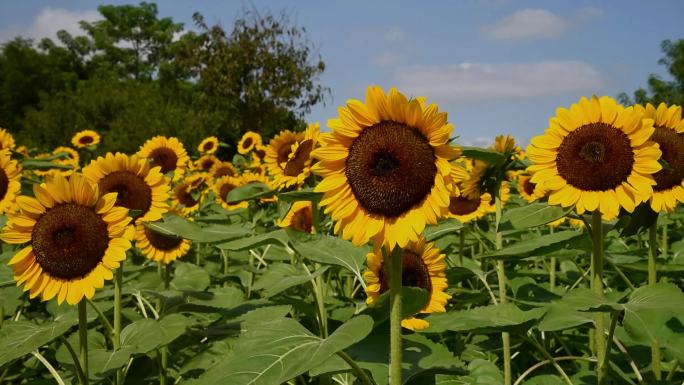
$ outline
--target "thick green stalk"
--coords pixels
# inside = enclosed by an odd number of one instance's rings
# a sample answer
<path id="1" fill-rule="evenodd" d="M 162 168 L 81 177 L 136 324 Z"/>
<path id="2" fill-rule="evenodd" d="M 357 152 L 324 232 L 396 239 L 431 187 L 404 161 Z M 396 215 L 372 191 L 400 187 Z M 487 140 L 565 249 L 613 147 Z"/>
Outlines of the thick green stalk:
<path id="1" fill-rule="evenodd" d="M 648 285 L 652 287 L 656 285 L 657 281 L 657 265 L 656 261 L 658 254 L 657 231 L 657 220 L 649 227 L 649 248 L 648 271 Z M 660 381 L 662 378 L 660 349 L 658 340 L 651 343 L 651 349 L 652 369 L 656 380 Z M 666 246 L 666 225 L 663 226 L 663 246 Z"/>
<path id="2" fill-rule="evenodd" d="M 389 257 L 389 269 L 390 313 L 390 368 L 389 375 L 390 385 L 402 385 L 402 332 L 401 328 L 402 316 L 402 273 L 403 251 L 400 246 L 395 246 Z"/>
<path id="3" fill-rule="evenodd" d="M 464 226 L 460 231 L 459 253 L 459 266 L 463 266 L 464 264 L 464 260 L 463 262 L 464 256 L 464 252 L 465 236 L 465 232 L 466 230 Z"/>
<path id="4" fill-rule="evenodd" d="M 504 368 L 504 385 L 511 385 L 512 381 L 511 356 L 510 335 L 508 332 L 502 332 L 501 336 L 502 338 Z M 499 303 L 503 304 L 507 302 L 506 293 L 506 280 L 503 260 L 497 260 L 496 264 L 499 292 Z M 496 216 L 496 231 L 495 246 L 497 250 L 501 250 L 503 241 L 501 232 L 499 230 L 498 225 L 502 216 L 501 201 L 498 193 L 495 200 Z"/>
<path id="5" fill-rule="evenodd" d="M 592 273 L 591 288 L 598 297 L 603 297 L 603 283 L 602 279 L 603 271 L 603 237 L 602 220 L 600 211 L 596 210 L 592 214 L 592 241 L 593 245 L 592 262 Z M 604 373 L 601 369 L 605 362 L 606 342 L 604 316 L 602 312 L 597 312 L 596 318 L 595 347 L 597 358 L 596 371 L 599 385 L 604 383 Z"/>
<path id="6" fill-rule="evenodd" d="M 159 366 L 159 385 L 166 385 L 167 381 L 168 352 L 168 346 L 162 346 L 158 348 Z M 164 284 L 164 289 L 167 290 L 169 289 L 169 264 L 158 263 L 158 270 L 160 277 Z M 157 298 L 157 311 L 160 315 L 162 313 L 163 305 L 161 298 Z"/>
<path id="7" fill-rule="evenodd" d="M 88 377 L 89 373 L 88 368 L 88 340 L 87 311 L 87 304 L 85 298 L 78 303 L 79 332 L 80 356 L 80 365 L 83 372 L 82 385 L 88 385 Z"/>
<path id="8" fill-rule="evenodd" d="M 556 269 L 557 261 L 556 257 L 551 257 L 549 263 L 550 264 L 549 269 L 549 283 L 550 291 L 553 292 L 555 288 L 556 284 Z M 552 234 L 554 233 L 554 229 L 553 227 L 549 227 L 549 233 Z"/>
<path id="9" fill-rule="evenodd" d="M 122 260 L 120 267 L 115 271 L 114 284 L 114 313 L 113 328 L 112 343 L 115 351 L 118 351 L 121 347 L 121 341 L 120 337 L 122 328 L 122 295 L 123 273 L 124 262 Z M 118 369 L 115 376 L 117 385 L 123 385 L 123 369 Z"/>
<path id="10" fill-rule="evenodd" d="M 662 250 L 662 254 L 665 258 L 666 257 L 668 252 L 668 226 L 667 217 L 666 220 L 662 227 L 662 247 L 661 245 Z"/>

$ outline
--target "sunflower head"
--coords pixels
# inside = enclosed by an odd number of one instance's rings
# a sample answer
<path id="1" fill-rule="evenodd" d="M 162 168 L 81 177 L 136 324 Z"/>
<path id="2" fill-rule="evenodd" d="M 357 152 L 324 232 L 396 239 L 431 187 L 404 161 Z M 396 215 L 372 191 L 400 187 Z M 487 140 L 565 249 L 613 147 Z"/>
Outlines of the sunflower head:
<path id="1" fill-rule="evenodd" d="M 285 217 L 280 221 L 279 226 L 285 228 L 292 228 L 303 232 L 314 233 L 313 220 L 313 213 L 311 201 L 297 201 L 292 206 Z"/>
<path id="2" fill-rule="evenodd" d="M 175 137 L 168 138 L 163 136 L 156 136 L 146 141 L 137 153 L 138 157 L 148 160 L 152 167 L 159 166 L 161 169 L 161 173 L 165 175 L 173 171 L 173 181 L 181 179 L 188 167 L 190 160 L 183 144 Z"/>
<path id="3" fill-rule="evenodd" d="M 215 136 L 211 136 L 202 140 L 202 141 L 198 146 L 197 150 L 198 148 L 199 153 L 204 154 L 212 154 L 216 152 L 218 148 L 219 144 L 219 139 Z"/>
<path id="4" fill-rule="evenodd" d="M 16 145 L 13 137 L 11 133 L 2 128 L 0 128 L 0 150 L 4 150 L 6 149 L 10 150 L 14 149 Z"/>
<path id="5" fill-rule="evenodd" d="M 204 155 L 196 160 L 194 165 L 194 169 L 205 172 L 209 172 L 214 165 L 221 162 L 216 156 L 212 155 Z"/>
<path id="6" fill-rule="evenodd" d="M 451 296 L 445 293 L 447 286 L 447 279 L 445 274 L 446 266 L 444 262 L 445 255 L 441 253 L 432 243 L 427 243 L 421 238 L 418 242 L 409 242 L 403 250 L 402 267 L 402 285 L 405 286 L 422 288 L 428 291 L 428 301 L 420 313 L 446 312 L 445 306 Z M 381 250 L 377 249 L 367 255 L 367 269 L 364 273 L 364 278 L 367 283 L 367 303 L 372 304 L 383 293 L 389 289 L 387 268 Z M 413 330 L 426 329 L 429 325 L 427 321 L 409 316 L 401 322 L 403 327 Z"/>
<path id="7" fill-rule="evenodd" d="M 269 179 L 268 176 L 263 173 L 251 172 L 245 172 L 240 176 L 241 184 L 245 185 L 253 183 L 260 183 L 265 185 L 271 190 L 275 190 L 276 186 L 273 180 Z M 268 197 L 260 198 L 259 201 L 263 203 L 266 202 L 273 202 L 277 201 L 277 195 L 273 195 L 272 197 Z"/>
<path id="8" fill-rule="evenodd" d="M 649 103 L 645 106 L 635 105 L 636 110 L 642 113 L 644 118 L 653 120 L 654 131 L 649 140 L 657 143 L 662 153 L 661 160 L 665 162 L 668 166 L 652 175 L 656 183 L 653 187 L 653 194 L 650 199 L 651 208 L 657 212 L 673 212 L 678 202 L 684 202 L 684 121 L 682 117 L 682 108 L 676 105 L 668 106 L 663 102 L 657 107 Z"/>
<path id="9" fill-rule="evenodd" d="M 103 157 L 99 157 L 91 162 L 83 171 L 86 177 L 93 183 L 97 184 L 103 194 L 117 192 L 116 204 L 136 212 L 136 221 L 146 222 L 158 220 L 168 209 L 169 186 L 158 166 L 151 168 L 148 162 L 144 159 L 139 158 L 135 155 L 129 156 L 122 153 L 109 153 Z"/>
<path id="10" fill-rule="evenodd" d="M 222 207 L 229 211 L 248 207 L 249 203 L 247 201 L 233 202 L 228 199 L 228 194 L 233 190 L 245 184 L 243 179 L 241 177 L 223 176 L 215 181 L 212 187 L 217 201 Z"/>
<path id="11" fill-rule="evenodd" d="M 179 212 L 185 215 L 195 212 L 199 209 L 202 197 L 206 191 L 207 176 L 203 174 L 195 174 L 189 176 L 179 184 L 175 186 L 172 192 L 172 199 L 173 201 L 172 210 Z"/>
<path id="12" fill-rule="evenodd" d="M 527 169 L 533 175 L 531 181 L 542 186 L 550 192 L 549 203 L 565 207 L 574 206 L 579 214 L 589 211 L 599 210 L 604 217 L 616 217 L 621 207 L 632 213 L 636 205 L 650 196 L 656 183 L 652 175 L 662 169 L 658 161 L 661 155 L 657 144 L 649 140 L 654 130 L 652 119 L 643 119 L 642 113 L 633 107 L 625 108 L 618 105 L 614 99 L 606 96 L 599 98 L 595 96 L 590 99 L 583 98 L 568 109 L 558 108 L 555 117 L 551 118 L 545 134 L 532 139 L 527 151 L 529 158 L 534 164 Z"/>
<path id="13" fill-rule="evenodd" d="M 269 174 L 275 178 L 278 176 L 283 174 L 285 165 L 286 165 L 292 150 L 293 145 L 303 140 L 304 135 L 301 132 L 295 133 L 289 130 L 282 131 L 271 139 L 266 150 L 266 154 L 264 160 L 267 166 Z"/>
<path id="14" fill-rule="evenodd" d="M 60 175 L 56 175 L 45 183 L 32 186 L 35 197 L 19 196 L 16 201 L 20 211 L 9 216 L 7 224 L 0 236 L 1 241 L 12 244 L 28 244 L 17 252 L 9 262 L 18 285 L 24 285 L 24 291 L 29 291 L 31 299 L 40 296 L 46 301 L 56 296 L 59 304 L 65 300 L 70 304 L 77 304 L 83 297 L 92 298 L 96 288 L 102 288 L 105 280 L 112 279 L 112 270 L 118 268 L 130 246 L 131 231 L 127 209 L 115 206 L 116 194 L 99 195 L 97 185 L 92 184 L 80 174 L 74 174 L 67 179 Z"/>
<path id="15" fill-rule="evenodd" d="M 397 244 L 403 247 L 410 241 L 417 241 L 426 224 L 433 224 L 448 211 L 449 193 L 448 183 L 452 167 L 449 161 L 458 157 L 461 152 L 448 144 L 453 126 L 447 122 L 447 116 L 433 104 L 427 105 L 423 98 L 409 99 L 393 88 L 386 94 L 379 86 L 368 87 L 365 103 L 353 99 L 339 109 L 340 118 L 327 121 L 332 132 L 319 135 L 321 146 L 311 154 L 319 160 L 312 170 L 324 178 L 316 187 L 315 191 L 325 193 L 321 203 L 336 222 L 334 231 L 358 245 L 372 239 L 378 244 L 384 244 L 391 250 Z"/>
<path id="16" fill-rule="evenodd" d="M 90 130 L 84 130 L 77 133 L 72 137 L 71 141 L 72 145 L 78 148 L 90 148 L 100 143 L 100 135 L 96 131 Z"/>
<path id="17" fill-rule="evenodd" d="M 449 202 L 448 212 L 447 216 L 451 218 L 455 218 L 464 223 L 481 219 L 488 213 L 493 211 L 492 198 L 489 193 L 465 195 L 459 193 L 456 191 L 451 194 Z"/>
<path id="18" fill-rule="evenodd" d="M 247 154 L 255 148 L 262 146 L 262 139 L 260 135 L 256 132 L 248 131 L 242 137 L 238 144 L 238 153 L 243 154 Z"/>
<path id="19" fill-rule="evenodd" d="M 519 175 L 517 178 L 517 188 L 518 192 L 522 198 L 529 203 L 536 201 L 546 196 L 546 192 L 544 188 L 532 182 L 530 175 Z"/>
<path id="20" fill-rule="evenodd" d="M 136 247 L 149 259 L 164 264 L 168 264 L 186 255 L 190 249 L 191 243 L 189 240 L 168 235 L 155 230 L 151 228 L 140 222 L 136 227 L 135 234 Z"/>
<path id="21" fill-rule="evenodd" d="M 306 130 L 303 137 L 296 141 L 291 145 L 287 159 L 280 163 L 273 174 L 275 180 L 275 184 L 280 188 L 286 188 L 294 186 L 301 186 L 310 175 L 312 161 L 311 154 L 314 149 L 318 147 L 318 138 L 320 131 L 319 123 L 309 124 Z"/>
<path id="22" fill-rule="evenodd" d="M 53 170 L 60 173 L 65 176 L 67 176 L 79 169 L 79 155 L 77 151 L 69 147 L 60 146 L 53 150 L 52 155 L 61 155 L 61 157 L 52 161 L 55 163 L 64 166 L 71 167 L 68 169 L 59 169 Z"/>
<path id="23" fill-rule="evenodd" d="M 4 214 L 10 212 L 15 211 L 15 200 L 21 189 L 21 168 L 17 161 L 11 158 L 9 149 L 0 150 L 0 214 Z"/>
<path id="24" fill-rule="evenodd" d="M 213 178 L 219 178 L 225 176 L 238 176 L 238 171 L 234 165 L 230 162 L 218 162 L 213 165 L 209 172 Z"/>

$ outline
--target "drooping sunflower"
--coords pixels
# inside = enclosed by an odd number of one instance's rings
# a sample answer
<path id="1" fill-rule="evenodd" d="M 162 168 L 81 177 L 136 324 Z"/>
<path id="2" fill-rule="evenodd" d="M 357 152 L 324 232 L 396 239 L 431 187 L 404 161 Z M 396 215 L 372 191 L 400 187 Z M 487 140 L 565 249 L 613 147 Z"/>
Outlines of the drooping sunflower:
<path id="1" fill-rule="evenodd" d="M 242 137 L 238 144 L 238 153 L 243 154 L 247 154 L 251 151 L 256 147 L 262 146 L 262 138 L 257 132 L 247 131 Z"/>
<path id="2" fill-rule="evenodd" d="M 291 149 L 287 158 L 273 174 L 275 183 L 278 188 L 286 188 L 294 186 L 301 186 L 311 174 L 311 165 L 313 160 L 310 153 L 318 147 L 318 138 L 320 131 L 320 125 L 316 122 L 308 126 L 301 141 L 297 141 L 291 145 Z"/>
<path id="3" fill-rule="evenodd" d="M 202 140 L 202 141 L 198 146 L 198 151 L 202 154 L 212 154 L 216 152 L 218 148 L 219 144 L 219 139 L 215 136 L 211 136 Z"/>
<path id="4" fill-rule="evenodd" d="M 124 207 L 137 212 L 136 222 L 149 222 L 161 219 L 162 215 L 168 210 L 169 185 L 161 172 L 159 166 L 153 167 L 144 159 L 140 158 L 136 155 L 129 156 L 122 153 L 109 153 L 104 157 L 99 157 L 93 160 L 83 171 L 84 175 L 93 183 L 97 184 L 100 191 L 104 194 L 117 191 L 116 205 Z"/>
<path id="5" fill-rule="evenodd" d="M 392 249 L 395 245 L 404 246 L 410 241 L 417 241 L 426 224 L 433 224 L 448 211 L 450 191 L 447 185 L 451 169 L 449 161 L 460 156 L 460 150 L 447 144 L 454 126 L 447 122 L 447 113 L 439 112 L 436 104 L 427 105 L 423 98 L 409 99 L 392 87 L 387 96 L 380 87 L 372 86 L 367 89 L 366 104 L 354 99 L 339 109 L 340 118 L 327 121 L 332 132 L 319 135 L 322 146 L 312 152 L 312 156 L 320 160 L 311 170 L 324 178 L 314 190 L 325 193 L 321 203 L 336 222 L 334 231 L 359 246 L 371 239 Z"/>
<path id="6" fill-rule="evenodd" d="M 9 149 L 0 150 L 0 214 L 3 214 L 15 211 L 15 200 L 21 189 L 21 167 L 19 166 L 17 161 L 11 158 Z"/>
<path id="7" fill-rule="evenodd" d="M 175 186 L 172 192 L 172 210 L 179 212 L 185 215 L 195 212 L 199 209 L 202 198 L 206 191 L 207 176 L 203 174 L 195 174 L 189 176 L 179 184 Z"/>
<path id="8" fill-rule="evenodd" d="M 196 160 L 194 165 L 194 169 L 205 172 L 209 172 L 214 165 L 221 162 L 216 156 L 212 155 L 204 155 Z"/>
<path id="9" fill-rule="evenodd" d="M 238 171 L 232 163 L 228 161 L 215 163 L 209 171 L 210 175 L 214 178 L 219 178 L 225 176 L 238 176 Z"/>
<path id="10" fill-rule="evenodd" d="M 531 181 L 531 175 L 519 175 L 517 179 L 518 192 L 523 199 L 529 203 L 536 201 L 546 196 L 546 192 L 543 187 L 532 182 Z"/>
<path id="11" fill-rule="evenodd" d="M 645 106 L 634 106 L 645 118 L 653 120 L 655 129 L 650 139 L 658 144 L 662 154 L 662 158 L 669 166 L 653 174 L 656 183 L 653 187 L 653 194 L 650 200 L 650 207 L 657 212 L 673 212 L 678 202 L 684 202 L 684 120 L 682 120 L 682 107 L 674 105 L 668 107 L 665 103 L 661 103 L 657 108 L 650 103 Z"/>
<path id="12" fill-rule="evenodd" d="M 466 197 L 473 199 L 480 197 L 486 193 L 491 197 L 488 209 L 492 212 L 496 212 L 496 197 L 498 193 L 502 210 L 510 199 L 510 189 L 509 182 L 504 179 L 499 181 L 497 186 L 496 178 L 494 174 L 496 171 L 496 167 L 492 166 L 485 162 L 480 160 L 473 160 L 469 178 L 462 183 L 461 194 Z"/>
<path id="13" fill-rule="evenodd" d="M 170 172 L 173 172 L 173 180 L 176 181 L 181 179 L 188 167 L 190 160 L 183 144 L 177 138 L 173 137 L 168 138 L 163 136 L 156 136 L 146 141 L 140 149 L 137 154 L 141 158 L 145 158 L 151 163 L 152 167 L 161 166 L 161 173 L 165 175 Z"/>
<path id="14" fill-rule="evenodd" d="M 100 135 L 96 132 L 92 130 L 84 130 L 77 133 L 72 137 L 71 142 L 75 147 L 80 148 L 84 148 L 95 145 L 99 144 L 100 140 Z"/>
<path id="15" fill-rule="evenodd" d="M 172 236 L 156 231 L 142 223 L 138 223 L 136 227 L 135 237 L 136 245 L 148 259 L 165 264 L 168 264 L 186 255 L 190 249 L 191 245 L 191 241 L 186 239 Z"/>
<path id="16" fill-rule="evenodd" d="M 500 153 L 505 154 L 510 154 L 511 159 L 524 159 L 524 154 L 521 148 L 516 145 L 515 138 L 509 135 L 498 135 L 495 139 L 492 149 Z"/>
<path id="17" fill-rule="evenodd" d="M 215 181 L 213 185 L 214 194 L 217 202 L 225 209 L 230 211 L 242 208 L 247 208 L 249 205 L 248 201 L 232 202 L 228 200 L 228 194 L 234 189 L 243 185 L 244 183 L 242 179 L 238 177 L 224 176 Z"/>
<path id="18" fill-rule="evenodd" d="M 2 128 L 0 128 L 0 150 L 8 149 L 10 150 L 14 149 L 16 145 L 13 136 L 9 132 Z"/>
<path id="19" fill-rule="evenodd" d="M 658 145 L 648 139 L 654 131 L 652 119 L 642 119 L 642 114 L 632 107 L 624 108 L 618 105 L 614 99 L 606 96 L 599 98 L 594 95 L 591 99 L 583 98 L 568 109 L 562 108 L 556 109 L 556 116 L 549 120 L 549 126 L 543 135 L 533 138 L 527 150 L 528 157 L 534 164 L 528 168 L 533 183 L 540 184 L 550 192 L 549 204 L 567 207 L 575 205 L 575 210 L 580 214 L 589 211 L 599 210 L 604 217 L 616 217 L 621 207 L 632 213 L 636 205 L 650 196 L 656 183 L 652 175 L 662 168 L 658 161 L 661 155 Z"/>
<path id="20" fill-rule="evenodd" d="M 447 217 L 458 219 L 460 222 L 465 223 L 478 220 L 484 217 L 487 213 L 492 212 L 491 196 L 489 193 L 479 194 L 472 194 L 468 196 L 456 193 L 452 193 L 450 199 L 449 210 Z"/>
<path id="21" fill-rule="evenodd" d="M 402 267 L 402 286 L 417 287 L 428 290 L 428 301 L 420 313 L 428 313 L 445 312 L 445 306 L 451 296 L 444 292 L 448 285 L 445 273 L 446 267 L 444 260 L 445 256 L 431 243 L 427 243 L 422 238 L 415 242 L 409 242 L 403 250 Z M 372 304 L 381 294 L 389 290 L 388 278 L 389 274 L 385 265 L 382 253 L 378 248 L 367 255 L 367 269 L 364 273 L 364 278 L 367 283 L 366 291 L 368 304 Z M 429 323 L 423 319 L 412 317 L 408 317 L 401 321 L 402 327 L 412 330 L 420 330 L 428 327 Z"/>
<path id="22" fill-rule="evenodd" d="M 292 206 L 284 218 L 279 222 L 279 226 L 285 228 L 292 228 L 303 232 L 312 233 L 316 232 L 313 226 L 313 213 L 311 201 L 297 201 Z"/>
<path id="23" fill-rule="evenodd" d="M 7 224 L 0 236 L 1 241 L 12 244 L 29 244 L 15 254 L 9 262 L 18 286 L 24 284 L 24 291 L 29 291 L 31 299 L 40 296 L 46 301 L 56 297 L 59 304 L 65 300 L 70 304 L 77 304 L 84 296 L 89 299 L 93 297 L 96 288 L 103 288 L 105 280 L 112 280 L 112 271 L 120 266 L 120 262 L 126 258 L 126 252 L 131 246 L 132 232 L 127 231 L 130 220 L 127 209 L 115 206 L 116 194 L 99 195 L 98 188 L 80 174 L 74 174 L 67 179 L 60 175 L 56 175 L 45 183 L 32 185 L 35 197 L 19 196 L 16 201 L 21 212 L 9 215 Z"/>

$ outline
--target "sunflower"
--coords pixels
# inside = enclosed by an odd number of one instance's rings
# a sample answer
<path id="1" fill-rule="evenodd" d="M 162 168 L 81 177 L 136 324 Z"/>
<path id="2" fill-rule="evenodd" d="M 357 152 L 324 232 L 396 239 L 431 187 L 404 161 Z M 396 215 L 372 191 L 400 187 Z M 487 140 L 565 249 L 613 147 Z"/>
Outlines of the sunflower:
<path id="1" fill-rule="evenodd" d="M 168 264 L 186 255 L 190 249 L 191 243 L 189 240 L 164 234 L 149 227 L 140 222 L 136 227 L 135 234 L 136 247 L 140 249 L 141 251 L 148 259 L 162 263 Z"/>
<path id="2" fill-rule="evenodd" d="M 428 313 L 445 312 L 445 304 L 452 297 L 445 292 L 447 285 L 447 279 L 445 274 L 446 266 L 444 262 L 445 255 L 441 253 L 432 243 L 426 243 L 424 239 L 420 239 L 416 242 L 409 242 L 403 250 L 402 269 L 402 282 L 403 286 L 423 288 L 428 291 L 428 301 L 420 313 Z M 367 255 L 367 269 L 364 273 L 364 278 L 368 285 L 366 289 L 368 304 L 372 304 L 381 294 L 389 290 L 388 277 L 381 250 L 377 249 Z M 427 328 L 430 324 L 422 319 L 409 317 L 402 320 L 402 326 L 407 329 L 418 330 Z"/>
<path id="3" fill-rule="evenodd" d="M 654 131 L 652 119 L 642 119 L 642 114 L 632 107 L 624 108 L 618 105 L 614 99 L 606 96 L 598 98 L 594 95 L 591 99 L 583 98 L 569 109 L 561 108 L 557 109 L 555 118 L 551 118 L 545 134 L 532 139 L 527 151 L 528 157 L 534 164 L 528 168 L 533 183 L 540 184 L 550 192 L 549 204 L 567 207 L 574 205 L 577 213 L 598 210 L 606 217 L 616 217 L 621 207 L 632 213 L 636 205 L 650 196 L 656 183 L 652 175 L 662 169 L 658 161 L 661 155 L 658 145 L 648 139 Z"/>
<path id="4" fill-rule="evenodd" d="M 404 246 L 411 240 L 417 241 L 426 224 L 433 224 L 448 212 L 450 191 L 447 186 L 451 169 L 449 161 L 460 156 L 460 150 L 448 144 L 453 125 L 447 122 L 447 113 L 439 112 L 436 104 L 426 105 L 423 98 L 409 100 L 394 88 L 386 95 L 380 87 L 372 86 L 367 91 L 365 104 L 357 100 L 351 100 L 339 110 L 340 118 L 327 121 L 332 132 L 319 135 L 322 146 L 311 153 L 319 161 L 311 170 L 324 178 L 314 190 L 325 194 L 321 202 L 336 223 L 334 231 L 358 246 L 372 239 L 378 244 L 382 243 L 392 249 L 395 245 Z"/>
<path id="5" fill-rule="evenodd" d="M 158 166 L 150 168 L 149 162 L 135 155 L 129 156 L 122 153 L 109 153 L 104 157 L 99 157 L 91 162 L 83 171 L 84 175 L 93 183 L 98 184 L 99 190 L 104 194 L 117 191 L 116 205 L 125 207 L 130 210 L 136 210 L 139 214 L 134 221 L 147 222 L 159 220 L 168 209 L 169 186 Z"/>
<path id="6" fill-rule="evenodd" d="M 225 176 L 237 176 L 238 172 L 234 165 L 230 162 L 218 162 L 213 165 L 209 171 L 210 175 L 214 178 L 219 178 Z"/>
<path id="7" fill-rule="evenodd" d="M 316 232 L 313 226 L 313 213 L 311 201 L 297 201 L 292 206 L 284 218 L 279 222 L 279 226 L 285 228 L 292 228 L 303 232 L 312 233 Z"/>
<path id="8" fill-rule="evenodd" d="M 195 161 L 194 168 L 196 170 L 207 172 L 209 172 L 214 165 L 221 162 L 216 156 L 212 155 L 204 155 Z"/>
<path id="9" fill-rule="evenodd" d="M 8 149 L 11 150 L 15 148 L 15 141 L 11 133 L 2 128 L 0 128 L 0 150 Z"/>
<path id="10" fill-rule="evenodd" d="M 91 146 L 97 145 L 100 141 L 100 135 L 96 132 L 92 130 L 84 130 L 77 133 L 72 137 L 71 142 L 75 147 L 80 148 L 85 148 Z"/>
<path id="11" fill-rule="evenodd" d="M 8 149 L 0 150 L 0 214 L 16 211 L 15 200 L 21 189 L 21 185 L 20 181 L 21 177 L 21 168 L 16 160 L 11 159 L 10 152 Z"/>
<path id="12" fill-rule="evenodd" d="M 276 189 L 276 184 L 263 173 L 245 172 L 240 176 L 241 184 L 242 185 L 253 183 L 260 183 L 266 185 L 271 191 Z M 277 195 L 273 195 L 272 197 L 268 197 L 260 198 L 260 202 L 273 202 L 277 201 Z"/>
<path id="13" fill-rule="evenodd" d="M 137 153 L 138 157 L 148 159 L 152 166 L 161 166 L 161 173 L 165 175 L 170 172 L 173 172 L 173 180 L 180 180 L 184 174 L 190 161 L 183 144 L 177 138 L 173 137 L 168 138 L 163 136 L 156 136 L 146 141 Z"/>
<path id="14" fill-rule="evenodd" d="M 650 139 L 658 144 L 662 154 L 662 158 L 669 166 L 653 174 L 656 184 L 653 188 L 653 194 L 650 199 L 651 208 L 656 212 L 673 212 L 678 202 L 684 202 L 684 120 L 682 120 L 682 110 L 680 106 L 673 105 L 668 107 L 664 102 L 657 107 L 649 103 L 644 107 L 639 105 L 634 107 L 646 118 L 653 120 L 655 129 Z"/>
<path id="15" fill-rule="evenodd" d="M 54 160 L 53 163 L 64 166 L 69 166 L 71 169 L 57 169 L 52 171 L 56 172 L 60 172 L 63 176 L 67 176 L 79 169 L 79 155 L 77 151 L 69 147 L 60 146 L 54 149 L 52 153 L 53 155 L 62 154 L 66 154 L 66 157 L 59 158 Z"/>
<path id="16" fill-rule="evenodd" d="M 303 140 L 304 134 L 300 132 L 295 133 L 289 130 L 284 130 L 271 139 L 267 148 L 264 160 L 270 175 L 276 178 L 282 175 L 284 171 L 284 166 L 288 160 L 291 153 L 293 145 Z"/>
<path id="17" fill-rule="evenodd" d="M 286 160 L 280 164 L 280 166 L 274 174 L 275 185 L 279 188 L 287 188 L 293 186 L 301 186 L 311 173 L 311 166 L 312 162 L 311 153 L 318 146 L 318 138 L 320 131 L 319 123 L 315 123 L 308 126 L 301 141 L 298 141 L 292 144 L 290 152 Z"/>
<path id="18" fill-rule="evenodd" d="M 223 208 L 230 211 L 242 208 L 247 208 L 249 204 L 248 201 L 232 202 L 227 199 L 229 193 L 236 188 L 241 186 L 245 183 L 241 178 L 228 176 L 224 176 L 215 181 L 212 187 L 217 201 Z"/>
<path id="19" fill-rule="evenodd" d="M 548 226 L 555 229 L 559 227 L 566 222 L 567 218 L 565 216 L 554 221 L 547 223 L 547 227 Z"/>
<path id="20" fill-rule="evenodd" d="M 212 154 L 216 152 L 218 148 L 219 144 L 219 139 L 215 136 L 211 136 L 202 140 L 202 141 L 198 146 L 198 151 L 202 154 Z"/>
<path id="21" fill-rule="evenodd" d="M 260 135 L 256 132 L 248 131 L 242 137 L 238 144 L 238 152 L 243 155 L 247 154 L 251 151 L 256 147 L 262 146 L 262 139 Z"/>
<path id="22" fill-rule="evenodd" d="M 173 202 L 172 206 L 172 210 L 177 211 L 185 215 L 192 213 L 198 210 L 200 206 L 201 200 L 206 190 L 205 186 L 207 179 L 206 175 L 202 174 L 195 174 L 188 177 L 174 188 L 172 192 L 172 198 Z"/>
<path id="23" fill-rule="evenodd" d="M 517 178 L 518 192 L 522 198 L 529 203 L 536 201 L 546 196 L 546 192 L 543 187 L 531 182 L 531 176 L 527 175 L 519 175 Z"/>
<path id="24" fill-rule="evenodd" d="M 77 304 L 84 296 L 89 299 L 93 297 L 96 288 L 102 288 L 105 280 L 112 280 L 112 270 L 117 268 L 126 257 L 126 251 L 131 247 L 130 238 L 128 210 L 122 207 L 115 207 L 116 194 L 99 195 L 97 186 L 92 184 L 82 175 L 74 174 L 67 179 L 59 174 L 45 183 L 32 185 L 35 198 L 21 195 L 15 200 L 21 212 L 9 215 L 8 222 L 0 237 L 2 241 L 12 244 L 30 243 L 15 254 L 8 264 L 12 267 L 17 285 L 24 284 L 24 291 L 29 291 L 31 299 L 41 295 L 44 302 L 56 296 L 59 304 L 65 300 L 70 304 Z"/>
<path id="25" fill-rule="evenodd" d="M 471 195 L 469 196 L 462 195 L 455 192 L 450 197 L 449 211 L 447 217 L 459 219 L 460 222 L 465 223 L 478 220 L 484 217 L 487 213 L 492 212 L 493 207 L 491 203 L 492 198 L 489 193 Z"/>

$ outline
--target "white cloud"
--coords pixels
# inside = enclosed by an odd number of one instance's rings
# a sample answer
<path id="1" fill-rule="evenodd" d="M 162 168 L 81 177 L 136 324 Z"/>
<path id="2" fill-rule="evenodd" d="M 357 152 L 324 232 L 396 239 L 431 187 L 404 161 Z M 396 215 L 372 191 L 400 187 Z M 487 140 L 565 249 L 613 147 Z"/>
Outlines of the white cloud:
<path id="1" fill-rule="evenodd" d="M 551 12 L 543 9 L 524 9 L 505 17 L 494 25 L 482 28 L 482 33 L 486 36 L 495 39 L 511 40 L 534 39 L 546 39 L 556 37 L 560 35 L 570 28 L 571 22 L 567 21 Z"/>
<path id="2" fill-rule="evenodd" d="M 542 61 L 540 62 L 493 64 L 483 63 L 464 63 L 440 66 L 418 66 L 401 68 L 395 74 L 395 79 L 399 88 L 414 96 L 423 95 L 445 102 L 471 102 L 501 100 L 516 100 L 574 93 L 593 93 L 602 88 L 604 83 L 602 75 L 588 63 L 577 61 Z"/>
<path id="3" fill-rule="evenodd" d="M 82 33 L 79 26 L 79 22 L 83 20 L 91 22 L 101 18 L 100 14 L 95 10 L 74 11 L 48 7 L 42 9 L 36 16 L 34 20 L 29 25 L 8 27 L 0 30 L 0 41 L 6 41 L 18 36 L 36 39 L 40 39 L 44 37 L 55 38 L 58 30 L 65 30 L 72 34 L 77 34 Z"/>
<path id="4" fill-rule="evenodd" d="M 380 53 L 374 57 L 373 63 L 377 66 L 382 67 L 390 66 L 398 63 L 403 57 L 400 53 L 394 52 L 385 51 Z"/>

